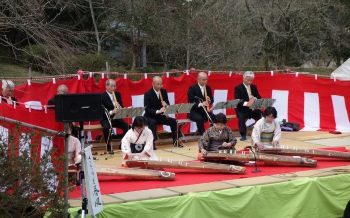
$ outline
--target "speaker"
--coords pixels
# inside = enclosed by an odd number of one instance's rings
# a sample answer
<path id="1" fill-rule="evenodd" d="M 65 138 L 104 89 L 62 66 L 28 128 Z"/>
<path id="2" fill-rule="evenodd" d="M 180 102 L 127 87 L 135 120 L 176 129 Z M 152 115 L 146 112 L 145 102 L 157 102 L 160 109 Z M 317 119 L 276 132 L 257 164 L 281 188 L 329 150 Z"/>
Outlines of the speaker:
<path id="1" fill-rule="evenodd" d="M 101 94 L 97 93 L 84 93 L 82 94 L 59 94 L 55 95 L 55 114 L 56 122 L 76 122 L 95 121 L 99 121 L 103 119 L 103 114 L 102 99 Z"/>

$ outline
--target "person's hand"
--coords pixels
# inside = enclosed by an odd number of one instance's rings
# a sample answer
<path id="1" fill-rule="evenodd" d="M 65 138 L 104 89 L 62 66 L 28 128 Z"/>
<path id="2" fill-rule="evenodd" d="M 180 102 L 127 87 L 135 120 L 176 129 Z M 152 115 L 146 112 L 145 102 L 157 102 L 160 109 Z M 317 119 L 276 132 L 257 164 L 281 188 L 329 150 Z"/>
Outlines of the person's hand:
<path id="1" fill-rule="evenodd" d="M 225 141 L 222 145 L 222 147 L 231 147 L 231 144 L 226 142 Z"/>
<path id="2" fill-rule="evenodd" d="M 205 155 L 207 152 L 205 149 L 201 149 L 201 154 Z"/>
<path id="3" fill-rule="evenodd" d="M 264 145 L 260 142 L 259 142 L 255 144 L 255 147 L 259 147 L 257 148 L 262 149 L 264 148 Z"/>
<path id="4" fill-rule="evenodd" d="M 205 101 L 201 103 L 203 107 L 204 105 L 205 107 L 210 105 L 209 104 L 207 101 Z"/>
<path id="5" fill-rule="evenodd" d="M 124 158 L 124 159 L 128 159 L 131 160 L 135 154 L 131 153 L 132 152 L 127 152 L 125 157 Z"/>
<path id="6" fill-rule="evenodd" d="M 164 101 L 162 101 L 162 106 L 165 108 L 168 106 L 166 102 Z"/>
<path id="7" fill-rule="evenodd" d="M 116 113 L 118 109 L 116 108 L 115 107 L 112 111 L 112 114 L 115 114 Z"/>
<path id="8" fill-rule="evenodd" d="M 115 108 L 120 109 L 121 108 L 121 104 L 120 106 L 119 102 L 117 102 L 117 107 Z"/>
<path id="9" fill-rule="evenodd" d="M 270 143 L 274 146 L 278 146 L 279 144 L 279 142 L 277 141 L 273 141 Z"/>
<path id="10" fill-rule="evenodd" d="M 162 107 L 162 108 L 158 110 L 159 115 L 160 114 L 165 112 L 166 108 L 164 107 Z"/>
<path id="11" fill-rule="evenodd" d="M 211 101 L 210 97 L 208 96 L 206 96 L 206 102 L 210 103 Z"/>

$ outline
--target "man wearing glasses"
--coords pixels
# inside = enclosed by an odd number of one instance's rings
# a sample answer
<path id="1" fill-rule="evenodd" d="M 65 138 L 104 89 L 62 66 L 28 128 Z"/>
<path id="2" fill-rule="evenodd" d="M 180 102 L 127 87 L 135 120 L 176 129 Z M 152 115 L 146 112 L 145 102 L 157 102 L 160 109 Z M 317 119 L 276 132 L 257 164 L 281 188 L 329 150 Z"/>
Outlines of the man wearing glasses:
<path id="1" fill-rule="evenodd" d="M 2 80 L 2 92 L 1 96 L 2 100 L 3 101 L 9 104 L 14 104 L 14 102 L 17 102 L 17 98 L 13 97 L 13 96 L 15 85 L 11 80 Z"/>
<path id="2" fill-rule="evenodd" d="M 154 142 L 157 138 L 157 125 L 162 124 L 170 126 L 173 140 L 173 147 L 184 147 L 177 143 L 177 124 L 176 119 L 165 115 L 164 114 L 167 106 L 170 105 L 167 92 L 163 87 L 162 78 L 158 76 L 154 76 L 152 84 L 152 88 L 144 94 L 144 100 L 145 112 L 144 116 L 148 119 L 148 128 L 152 131 L 154 140 Z M 156 150 L 155 144 L 152 149 Z"/>
<path id="3" fill-rule="evenodd" d="M 68 94 L 68 87 L 66 85 L 62 84 L 58 86 L 57 90 L 57 94 Z M 48 105 L 55 105 L 55 97 L 51 98 L 48 102 Z"/>

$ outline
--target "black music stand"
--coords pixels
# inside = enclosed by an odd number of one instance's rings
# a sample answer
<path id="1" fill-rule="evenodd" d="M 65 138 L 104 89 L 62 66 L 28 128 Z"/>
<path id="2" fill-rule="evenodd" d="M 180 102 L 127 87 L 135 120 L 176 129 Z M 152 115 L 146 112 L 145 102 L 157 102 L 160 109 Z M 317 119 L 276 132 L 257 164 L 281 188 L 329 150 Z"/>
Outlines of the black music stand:
<path id="1" fill-rule="evenodd" d="M 142 116 L 143 113 L 145 109 L 145 107 L 136 107 L 134 108 L 124 108 L 118 109 L 116 113 L 113 117 L 113 119 L 131 118 L 134 117 L 138 116 Z"/>
<path id="2" fill-rule="evenodd" d="M 256 99 L 253 103 L 249 108 L 250 109 L 257 110 L 255 109 L 265 108 L 271 106 L 275 103 L 276 99 L 263 98 L 261 99 Z"/>
<path id="3" fill-rule="evenodd" d="M 191 109 L 195 103 L 185 103 L 181 104 L 171 105 L 167 107 L 165 113 L 164 111 L 164 115 L 174 114 L 189 113 Z M 176 140 L 177 145 L 176 145 L 178 148 L 179 139 L 179 135 L 178 124 L 177 127 L 177 142 Z"/>
<path id="4" fill-rule="evenodd" d="M 238 104 L 241 100 L 240 99 L 237 99 L 233 100 L 225 102 L 219 102 L 214 105 L 216 106 L 213 106 L 210 110 L 224 109 L 231 108 L 236 108 Z"/>

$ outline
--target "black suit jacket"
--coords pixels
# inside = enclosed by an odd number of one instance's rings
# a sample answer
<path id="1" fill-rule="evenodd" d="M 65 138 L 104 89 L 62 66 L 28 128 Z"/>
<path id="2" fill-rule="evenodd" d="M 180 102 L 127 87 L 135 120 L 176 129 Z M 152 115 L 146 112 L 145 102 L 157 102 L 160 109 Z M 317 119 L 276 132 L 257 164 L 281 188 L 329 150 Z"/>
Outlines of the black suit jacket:
<path id="1" fill-rule="evenodd" d="M 203 108 L 204 107 L 198 107 L 198 105 L 200 101 L 194 97 L 198 97 L 200 98 L 204 101 L 205 100 L 204 95 L 202 93 L 198 83 L 197 84 L 190 86 L 188 92 L 187 91 L 188 101 L 190 103 L 195 103 L 191 109 L 190 113 L 197 113 L 202 115 L 202 117 L 206 118 L 207 116 Z M 214 101 L 212 93 L 210 86 L 206 85 L 207 96 L 210 97 L 211 102 L 209 103 L 212 104 L 214 103 Z"/>
<path id="2" fill-rule="evenodd" d="M 54 97 L 49 100 L 48 101 L 47 105 L 55 105 L 55 97 Z"/>
<path id="3" fill-rule="evenodd" d="M 2 101 L 6 101 L 4 102 L 8 103 L 8 99 L 6 98 L 1 94 Z M 11 97 L 12 102 L 13 101 L 16 101 L 16 105 L 19 105 L 18 102 L 17 98 L 13 97 Z"/>
<path id="4" fill-rule="evenodd" d="M 234 98 L 244 100 L 237 105 L 236 112 L 241 112 L 245 114 L 248 114 L 250 110 L 249 107 L 243 106 L 243 105 L 245 101 L 249 101 L 249 97 L 247 91 L 244 84 L 242 83 L 238 85 L 237 85 L 234 90 Z M 256 86 L 252 84 L 250 85 L 251 93 L 252 95 L 258 99 L 262 98 L 261 97 Z"/>
<path id="5" fill-rule="evenodd" d="M 112 101 L 107 92 L 107 91 L 103 93 L 102 94 L 102 106 L 108 110 L 108 112 L 114 109 L 115 108 Z M 119 92 L 115 92 L 115 95 L 117 100 L 121 107 L 123 107 L 123 105 L 121 95 Z M 102 119 L 107 119 L 106 115 L 105 114 L 104 112 L 104 118 Z"/>
<path id="6" fill-rule="evenodd" d="M 163 107 L 160 100 L 155 92 L 153 88 L 149 89 L 144 95 L 144 106 L 146 107 L 145 110 L 145 116 L 147 117 L 151 117 L 157 120 L 161 118 L 162 118 L 163 115 L 161 114 L 156 114 L 156 111 L 162 108 Z M 170 105 L 167 92 L 166 90 L 161 88 L 160 91 L 162 95 L 163 99 L 167 104 L 168 105 Z"/>

